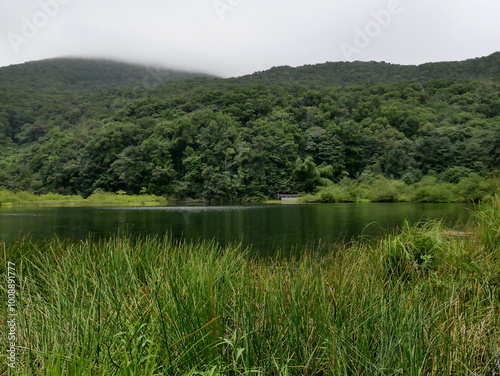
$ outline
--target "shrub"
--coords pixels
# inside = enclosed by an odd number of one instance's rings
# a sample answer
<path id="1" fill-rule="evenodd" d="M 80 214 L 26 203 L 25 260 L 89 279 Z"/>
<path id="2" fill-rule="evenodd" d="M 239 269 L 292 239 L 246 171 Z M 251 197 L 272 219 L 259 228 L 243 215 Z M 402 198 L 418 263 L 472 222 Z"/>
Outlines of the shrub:
<path id="1" fill-rule="evenodd" d="M 487 196 L 492 194 L 493 188 L 489 182 L 477 174 L 473 173 L 467 177 L 460 179 L 457 187 L 458 189 L 458 194 L 463 201 L 471 202 L 483 200 Z"/>
<path id="2" fill-rule="evenodd" d="M 19 200 L 15 193 L 9 191 L 3 190 L 1 191 L 0 192 L 0 204 L 4 204 L 9 203 L 18 202 Z"/>
<path id="3" fill-rule="evenodd" d="M 453 167 L 449 168 L 443 172 L 440 176 L 443 181 L 455 184 L 459 182 L 462 178 L 468 177 L 470 175 L 469 174 L 473 171 L 468 168 L 461 166 L 455 166 L 457 167 Z"/>
<path id="4" fill-rule="evenodd" d="M 381 248 L 383 249 L 382 260 L 387 276 L 392 278 L 394 276 L 405 279 L 410 279 L 434 269 L 445 245 L 441 233 L 441 223 L 431 221 L 415 226 L 411 226 L 406 220 L 399 235 L 384 240 Z"/>
<path id="5" fill-rule="evenodd" d="M 363 190 L 362 197 L 374 202 L 394 202 L 401 201 L 400 197 L 404 195 L 404 193 L 408 191 L 408 186 L 404 182 L 395 180 L 389 180 L 383 177 L 380 177 L 363 186 Z"/>
<path id="6" fill-rule="evenodd" d="M 436 178 L 428 176 L 423 178 L 420 183 L 417 184 L 416 190 L 414 194 L 414 200 L 418 202 L 438 203 L 441 202 L 456 202 L 457 200 L 455 186 L 449 183 L 438 183 Z"/>

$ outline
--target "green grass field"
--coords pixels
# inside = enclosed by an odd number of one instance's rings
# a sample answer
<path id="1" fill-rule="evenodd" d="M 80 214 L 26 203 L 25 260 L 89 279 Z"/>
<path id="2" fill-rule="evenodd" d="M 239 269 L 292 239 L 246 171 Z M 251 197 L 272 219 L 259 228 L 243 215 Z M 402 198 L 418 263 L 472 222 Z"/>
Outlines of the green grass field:
<path id="1" fill-rule="evenodd" d="M 16 368 L 7 368 L 7 355 L 0 366 L 1 375 L 311 375 L 500 375 L 500 199 L 496 200 L 478 209 L 466 232 L 448 231 L 438 221 L 404 227 L 396 234 L 390 234 L 370 243 L 356 242 L 334 249 L 327 255 L 305 250 L 300 257 L 261 260 L 237 246 L 222 248 L 211 242 L 185 243 L 153 237 L 139 239 L 119 238 L 73 242 L 57 239 L 34 243 L 26 239 L 10 244 L 0 243 L 3 264 L 15 263 L 18 318 L 16 324 Z M 2 354 L 7 354 L 7 337 L 2 336 Z M 0 304 L 7 309 L 6 286 Z M 6 270 L 2 269 L 1 280 L 7 283 Z"/>

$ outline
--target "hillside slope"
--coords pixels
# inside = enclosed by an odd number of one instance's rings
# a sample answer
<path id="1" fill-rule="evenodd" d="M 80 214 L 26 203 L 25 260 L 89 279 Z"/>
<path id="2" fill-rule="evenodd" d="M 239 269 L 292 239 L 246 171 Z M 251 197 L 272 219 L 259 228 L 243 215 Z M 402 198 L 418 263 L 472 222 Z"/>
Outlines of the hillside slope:
<path id="1" fill-rule="evenodd" d="M 288 192 L 314 193 L 323 188 L 329 190 L 319 198 L 324 201 L 354 201 L 365 198 L 373 201 L 414 200 L 426 202 L 473 201 L 496 194 L 495 178 L 500 162 L 500 83 L 497 76 L 499 53 L 488 57 L 455 63 L 441 63 L 412 67 L 393 66 L 382 63 L 333 63 L 297 68 L 276 68 L 254 76 L 225 80 L 170 72 L 165 83 L 146 69 L 111 62 L 47 61 L 0 69 L 0 190 L 90 195 L 94 192 L 150 193 L 181 199 L 201 199 L 209 201 L 258 201 Z"/>
<path id="2" fill-rule="evenodd" d="M 354 84 L 411 81 L 428 81 L 434 79 L 441 79 L 457 81 L 464 81 L 474 79 L 500 81 L 500 51 L 486 57 L 471 59 L 459 62 L 446 62 L 430 63 L 419 65 L 399 65 L 382 62 L 328 62 L 323 64 L 307 65 L 295 68 L 287 66 L 274 67 L 268 70 L 233 79 L 238 82 L 268 84 L 298 84 L 324 86 L 333 85 L 349 85 Z"/>
<path id="3" fill-rule="evenodd" d="M 147 88 L 164 83 L 199 77 L 206 77 L 210 75 L 125 63 L 108 60 L 73 58 L 58 58 L 31 62 L 0 68 L 0 88 L 12 87 L 17 89 L 49 91 L 54 90 L 71 90 L 79 92 L 88 92 L 123 87 L 143 87 Z"/>

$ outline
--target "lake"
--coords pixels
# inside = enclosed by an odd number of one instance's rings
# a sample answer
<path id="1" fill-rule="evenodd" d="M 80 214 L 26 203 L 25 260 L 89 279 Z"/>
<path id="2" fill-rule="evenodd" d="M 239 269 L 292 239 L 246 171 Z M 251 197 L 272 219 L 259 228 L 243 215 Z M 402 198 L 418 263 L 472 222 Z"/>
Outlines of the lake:
<path id="1" fill-rule="evenodd" d="M 402 224 L 406 218 L 412 223 L 427 219 L 443 219 L 447 225 L 465 224 L 474 206 L 461 204 L 442 204 L 388 203 L 352 204 L 339 204 L 208 206 L 127 207 L 22 207 L 0 208 L 0 240 L 10 242 L 29 234 L 33 240 L 56 236 L 78 240 L 87 238 L 90 234 L 95 237 L 106 237 L 114 234 L 134 236 L 152 234 L 167 234 L 176 239 L 215 239 L 222 245 L 237 242 L 264 252 L 273 252 L 278 249 L 289 249 L 295 246 L 321 244 L 326 245 L 336 242 L 342 242 L 361 235 L 373 237 L 379 235 L 385 231 L 392 231 Z"/>

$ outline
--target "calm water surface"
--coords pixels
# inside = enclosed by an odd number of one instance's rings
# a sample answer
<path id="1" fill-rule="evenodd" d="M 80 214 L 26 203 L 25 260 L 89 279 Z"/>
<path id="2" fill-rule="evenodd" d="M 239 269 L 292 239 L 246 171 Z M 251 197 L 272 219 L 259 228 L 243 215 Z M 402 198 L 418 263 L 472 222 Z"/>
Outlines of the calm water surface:
<path id="1" fill-rule="evenodd" d="M 116 234 L 126 234 L 131 236 L 153 234 L 167 234 L 177 239 L 216 239 L 221 245 L 236 242 L 264 251 L 268 251 L 300 245 L 325 244 L 348 240 L 358 235 L 376 236 L 385 231 L 394 229 L 401 225 L 406 218 L 413 222 L 425 219 L 442 219 L 450 225 L 467 222 L 472 206 L 457 204 L 388 204 L 374 203 L 369 204 L 263 205 L 225 206 L 189 206 L 110 208 L 52 208 L 48 207 L 34 208 L 0 208 L 0 240 L 10 242 L 29 234 L 32 239 L 43 239 L 56 235 L 62 238 L 83 239 L 89 236 L 104 237 Z"/>

